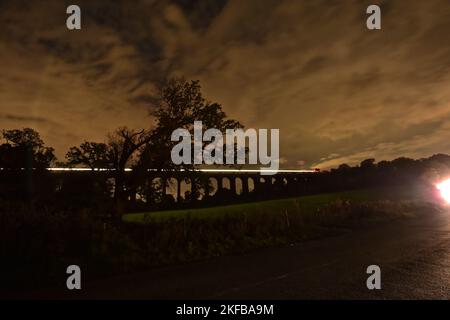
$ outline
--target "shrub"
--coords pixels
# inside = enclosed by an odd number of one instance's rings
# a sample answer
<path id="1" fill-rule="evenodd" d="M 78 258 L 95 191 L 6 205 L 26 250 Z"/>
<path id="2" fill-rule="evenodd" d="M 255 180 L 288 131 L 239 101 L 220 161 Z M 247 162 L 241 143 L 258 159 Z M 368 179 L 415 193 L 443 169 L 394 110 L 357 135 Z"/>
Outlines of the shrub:
<path id="1" fill-rule="evenodd" d="M 214 219 L 203 219 L 190 217 L 155 220 L 149 214 L 143 224 L 127 223 L 114 225 L 98 220 L 92 210 L 86 209 L 71 211 L 52 210 L 48 208 L 32 208 L 22 205 L 2 203 L 0 207 L 0 273 L 8 275 L 2 282 L 2 289 L 30 289 L 30 284 L 38 286 L 60 283 L 66 279 L 65 269 L 68 265 L 75 264 L 82 266 L 84 277 L 88 279 L 119 273 L 134 271 L 153 266 L 177 263 L 233 253 L 239 253 L 257 248 L 290 243 L 337 233 L 336 227 L 356 227 L 364 224 L 415 215 L 420 212 L 436 212 L 440 207 L 429 203 L 406 201 L 378 201 L 359 203 L 337 200 L 315 210 L 304 211 L 301 206 L 295 206 L 272 213 L 224 215 Z"/>

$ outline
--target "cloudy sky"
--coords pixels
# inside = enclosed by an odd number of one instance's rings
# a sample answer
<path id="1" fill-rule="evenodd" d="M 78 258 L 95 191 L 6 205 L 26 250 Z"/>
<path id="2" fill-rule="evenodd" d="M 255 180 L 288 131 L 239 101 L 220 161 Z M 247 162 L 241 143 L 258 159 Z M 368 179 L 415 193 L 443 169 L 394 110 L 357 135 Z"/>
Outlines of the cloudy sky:
<path id="1" fill-rule="evenodd" d="M 0 8 L 0 129 L 31 127 L 38 130 L 48 145 L 54 146 L 61 161 L 68 148 L 85 140 L 103 141 L 107 133 L 124 124 L 137 129 L 152 126 L 151 111 L 155 84 L 162 79 L 176 75 L 200 80 L 206 97 L 222 104 L 229 116 L 240 121 L 248 128 L 280 128 L 280 151 L 285 168 L 336 166 L 343 162 L 354 164 L 366 158 L 391 159 L 401 156 L 418 157 L 450 152 L 450 2 L 446 0 L 413 1 L 399 0 L 374 1 L 351 0 L 225 0 L 169 1 L 161 0 L 111 1 L 15 1 L 1 0 Z M 382 11 L 382 31 L 369 31 L 366 27 L 366 9 L 369 4 L 380 4 Z M 66 7 L 70 4 L 80 5 L 82 12 L 82 31 L 69 31 L 66 27 Z"/>

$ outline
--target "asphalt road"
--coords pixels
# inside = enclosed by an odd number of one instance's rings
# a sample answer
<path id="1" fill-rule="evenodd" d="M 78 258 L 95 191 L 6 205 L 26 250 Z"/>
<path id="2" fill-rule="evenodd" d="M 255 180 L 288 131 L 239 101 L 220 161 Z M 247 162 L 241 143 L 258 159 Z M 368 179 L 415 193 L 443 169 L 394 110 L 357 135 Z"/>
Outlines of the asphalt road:
<path id="1" fill-rule="evenodd" d="M 450 210 L 444 213 L 425 214 L 415 217 L 363 228 L 337 236 L 279 248 L 263 249 L 243 255 L 221 257 L 207 261 L 179 266 L 154 269 L 142 273 L 111 278 L 96 282 L 83 284 L 82 290 L 77 292 L 64 290 L 60 292 L 56 291 L 42 292 L 31 297 L 46 298 L 135 299 L 450 299 Z M 382 290 L 368 290 L 366 286 L 366 267 L 374 264 L 380 266 Z"/>

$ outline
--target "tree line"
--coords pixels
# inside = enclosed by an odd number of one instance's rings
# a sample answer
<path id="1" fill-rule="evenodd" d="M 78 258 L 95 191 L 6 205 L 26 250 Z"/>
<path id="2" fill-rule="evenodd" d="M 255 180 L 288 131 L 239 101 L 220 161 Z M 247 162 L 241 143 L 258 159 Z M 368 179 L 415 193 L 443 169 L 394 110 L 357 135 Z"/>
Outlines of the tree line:
<path id="1" fill-rule="evenodd" d="M 4 168 L 0 174 L 0 201 L 21 201 L 35 203 L 59 203 L 75 206 L 97 206 L 104 209 L 110 203 L 116 212 L 124 211 L 120 207 L 130 199 L 130 194 L 143 193 L 149 199 L 147 173 L 148 169 L 177 171 L 181 169 L 192 172 L 193 166 L 184 164 L 175 166 L 171 160 L 170 152 L 175 142 L 171 142 L 171 134 L 175 129 L 182 128 L 192 131 L 194 121 L 202 121 L 205 129 L 216 128 L 222 131 L 244 127 L 238 121 L 227 117 L 220 104 L 208 101 L 203 97 L 199 81 L 189 81 L 179 78 L 167 81 L 160 89 L 155 101 L 156 107 L 151 114 L 155 120 L 152 128 L 138 130 L 122 127 L 109 134 L 105 142 L 84 141 L 80 145 L 71 147 L 66 154 L 64 162 L 57 162 L 53 148 L 46 146 L 39 133 L 31 128 L 7 130 L 2 131 L 3 142 L 0 146 L 0 168 Z M 383 161 L 376 163 L 375 159 L 367 159 L 355 166 L 343 164 L 336 168 L 316 175 L 308 180 L 304 193 L 314 193 L 338 191 L 391 184 L 419 182 L 431 183 L 440 179 L 450 173 L 450 155 L 438 154 L 428 158 L 416 160 L 403 157 L 390 161 Z M 69 175 L 59 182 L 45 169 L 53 165 L 75 167 L 99 168 L 110 169 L 108 179 L 91 175 Z M 199 189 L 207 190 L 211 188 L 210 181 L 194 173 L 190 180 L 192 188 L 191 197 L 197 200 Z M 163 186 L 159 190 L 165 190 L 167 181 L 163 179 Z M 126 173 L 126 168 L 132 168 L 132 173 Z M 158 191 L 154 190 L 156 196 L 163 197 Z M 278 193 L 290 195 L 295 193 Z"/>
<path id="2" fill-rule="evenodd" d="M 174 166 L 170 157 L 170 151 L 174 144 L 171 140 L 171 135 L 174 130 L 180 128 L 192 131 L 194 120 L 201 120 L 206 128 L 215 128 L 223 131 L 243 127 L 238 121 L 228 118 L 220 104 L 206 100 L 202 94 L 200 84 L 198 80 L 189 81 L 182 78 L 173 78 L 164 83 L 159 89 L 155 101 L 154 111 L 148 114 L 154 118 L 154 127 L 147 129 L 136 130 L 125 127 L 120 127 L 108 135 L 105 142 L 85 141 L 79 145 L 71 147 L 66 154 L 64 162 L 56 162 L 54 149 L 45 145 L 38 132 L 30 128 L 9 130 L 3 130 L 2 135 L 4 143 L 0 145 L 0 168 L 12 170 L 22 170 L 25 177 L 21 184 L 23 190 L 11 188 L 13 193 L 25 196 L 30 193 L 30 176 L 39 176 L 40 183 L 44 183 L 45 169 L 55 164 L 59 166 L 98 168 L 112 169 L 114 182 L 113 195 L 116 204 L 127 197 L 127 189 L 143 183 L 146 175 L 141 174 L 149 169 L 168 170 L 191 170 L 192 166 L 188 165 Z M 133 174 L 129 178 L 125 173 L 125 168 L 133 168 Z M 8 188 L 2 184 L 1 190 L 3 194 L 8 194 Z"/>

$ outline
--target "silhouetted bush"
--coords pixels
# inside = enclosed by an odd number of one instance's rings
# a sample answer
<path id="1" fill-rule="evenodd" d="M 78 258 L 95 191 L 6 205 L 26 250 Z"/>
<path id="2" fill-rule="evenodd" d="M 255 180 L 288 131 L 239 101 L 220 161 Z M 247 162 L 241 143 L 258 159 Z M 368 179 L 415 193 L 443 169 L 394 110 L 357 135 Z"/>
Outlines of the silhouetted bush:
<path id="1" fill-rule="evenodd" d="M 132 259 L 142 255 L 133 253 L 139 248 L 125 235 L 118 232 L 116 227 L 94 218 L 94 214 L 91 210 L 83 209 L 76 211 L 62 211 L 41 207 L 37 209 L 29 206 L 1 202 L 0 216 L 0 272 L 9 276 L 2 280 L 2 289 L 12 288 L 16 289 L 25 288 L 29 290 L 35 287 L 65 281 L 65 270 L 70 264 L 84 265 L 87 278 L 127 270 L 129 264 L 134 267 L 139 264 Z"/>

